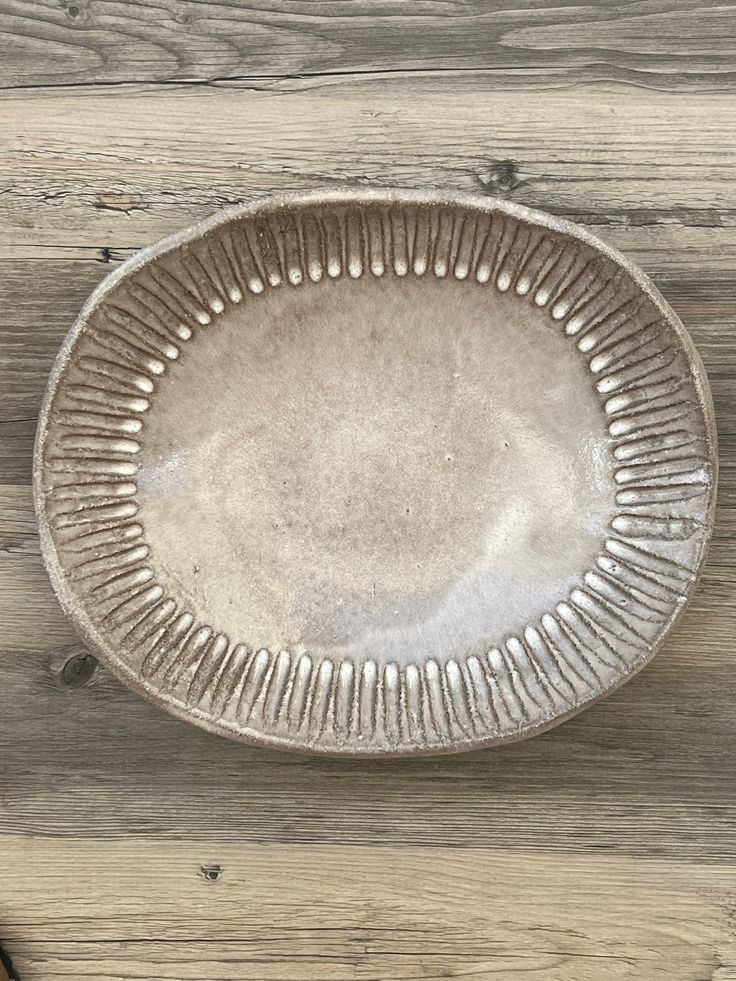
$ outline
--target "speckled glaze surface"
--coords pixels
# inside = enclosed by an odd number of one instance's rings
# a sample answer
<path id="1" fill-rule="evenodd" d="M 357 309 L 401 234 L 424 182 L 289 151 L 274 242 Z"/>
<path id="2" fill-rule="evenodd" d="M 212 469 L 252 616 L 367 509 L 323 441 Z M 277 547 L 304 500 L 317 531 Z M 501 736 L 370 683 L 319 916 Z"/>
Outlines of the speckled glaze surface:
<path id="1" fill-rule="evenodd" d="M 452 752 L 517 739 L 549 728 L 619 686 L 653 657 L 694 588 L 710 535 L 716 479 L 715 435 L 709 391 L 697 354 L 674 313 L 642 274 L 621 256 L 568 222 L 499 201 L 474 196 L 363 191 L 276 197 L 228 211 L 133 257 L 95 291 L 66 339 L 53 371 L 39 424 L 34 477 L 43 551 L 54 589 L 85 641 L 123 680 L 170 711 L 215 732 L 245 741 L 317 753 L 363 755 Z"/>

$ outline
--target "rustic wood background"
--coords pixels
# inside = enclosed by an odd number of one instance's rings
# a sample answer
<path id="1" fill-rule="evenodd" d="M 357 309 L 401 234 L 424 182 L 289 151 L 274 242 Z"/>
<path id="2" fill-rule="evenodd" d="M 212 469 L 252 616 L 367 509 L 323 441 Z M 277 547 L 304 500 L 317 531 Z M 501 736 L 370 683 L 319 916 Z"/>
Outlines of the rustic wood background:
<path id="1" fill-rule="evenodd" d="M 736 676 L 734 669 L 736 530 L 736 4 L 685 0 L 553 0 L 136 0 L 0 0 L 0 938 L 21 980 L 376 981 L 464 977 L 545 981 L 733 981 L 736 977 Z M 53 598 L 40 557 L 30 489 L 34 425 L 52 358 L 86 295 L 124 256 L 220 208 L 269 190 L 328 185 L 434 186 L 485 191 L 577 220 L 640 263 L 680 314 L 704 358 L 715 397 L 721 453 L 721 486 L 713 547 L 699 591 L 681 624 L 653 664 L 617 694 L 557 730 L 526 743 L 458 757 L 365 763 L 312 759 L 241 747 L 175 720 L 121 687 L 83 651 Z"/>

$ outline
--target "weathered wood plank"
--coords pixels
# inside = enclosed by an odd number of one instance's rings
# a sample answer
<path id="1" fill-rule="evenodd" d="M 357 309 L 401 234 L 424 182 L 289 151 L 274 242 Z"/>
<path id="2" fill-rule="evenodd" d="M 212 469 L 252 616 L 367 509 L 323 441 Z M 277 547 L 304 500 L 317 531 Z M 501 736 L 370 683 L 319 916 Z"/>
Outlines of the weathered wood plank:
<path id="1" fill-rule="evenodd" d="M 651 981 L 735 981 L 734 968 L 718 961 L 718 955 L 690 954 L 685 962 L 676 960 L 679 950 L 658 951 L 654 956 L 625 953 L 610 955 L 569 950 L 563 939 L 527 952 L 519 951 L 511 944 L 501 950 L 478 953 L 473 949 L 461 953 L 448 947 L 436 950 L 434 944 L 425 944 L 422 952 L 389 936 L 379 935 L 374 942 L 382 948 L 373 947 L 373 935 L 354 943 L 320 935 L 300 937 L 297 944 L 287 939 L 281 946 L 232 942 L 205 942 L 145 943 L 125 941 L 105 943 L 20 943 L 18 950 L 24 962 L 23 981 L 68 981 L 69 977 L 99 981 L 128 981 L 133 978 L 157 981 L 303 981 L 307 978 L 323 981 L 416 981 L 440 981 L 457 976 L 486 979 L 509 978 L 520 981 L 619 981 L 645 978 Z M 554 932 L 561 936 L 565 932 L 557 927 Z"/>
<path id="2" fill-rule="evenodd" d="M 733 4 L 711 4 L 696 0 L 658 0 L 590 3 L 582 7 L 574 0 L 560 0 L 552 6 L 542 0 L 531 0 L 521 7 L 498 0 L 383 0 L 323 2 L 276 0 L 267 4 L 244 4 L 226 0 L 121 4 L 116 2 L 5 0 L 0 5 L 0 86 L 234 78 L 267 79 L 274 76 L 358 72 L 484 69 L 507 74 L 532 71 L 577 79 L 620 77 L 655 86 L 686 84 L 708 87 L 733 77 L 736 52 L 736 9 Z"/>
<path id="3" fill-rule="evenodd" d="M 637 978 L 652 981 L 688 981 L 733 978 L 736 964 L 728 926 L 734 871 L 590 854 L 570 858 L 476 848 L 463 851 L 405 848 L 203 845 L 199 842 L 163 843 L 40 842 L 30 851 L 23 840 L 9 839 L 5 894 L 10 909 L 4 920 L 8 949 L 23 966 L 23 981 L 54 981 L 60 977 L 128 978 L 215 979 L 372 981 L 463 976 L 608 981 Z M 191 942 L 192 934 L 208 936 L 208 943 Z"/>
<path id="4" fill-rule="evenodd" d="M 654 92 L 608 85 L 515 90 L 478 75 L 465 78 L 401 77 L 358 82 L 341 80 L 264 92 L 233 89 L 145 87 L 53 91 L 6 98 L 0 105 L 0 231 L 1 246 L 138 248 L 219 208 L 269 190 L 371 183 L 481 190 L 584 220 L 595 215 L 622 233 L 643 223 L 645 240 L 654 248 L 672 234 L 667 224 L 685 225 L 697 255 L 680 254 L 676 262 L 697 260 L 701 273 L 716 277 L 736 256 L 736 189 L 731 174 L 736 147 L 736 105 L 730 95 Z"/>
<path id="5" fill-rule="evenodd" d="M 477 953 L 474 946 L 463 951 L 427 943 L 406 944 L 400 930 L 398 943 L 392 933 L 366 936 L 352 943 L 331 935 L 308 935 L 275 943 L 181 941 L 172 943 L 127 941 L 68 943 L 25 942 L 16 946 L 24 964 L 23 981 L 55 981 L 90 978 L 100 981 L 129 981 L 132 977 L 156 981 L 303 981 L 307 977 L 327 981 L 415 981 L 418 975 L 425 981 L 441 981 L 449 977 L 508 978 L 523 981 L 615 981 L 646 977 L 648 981 L 732 981 L 736 976 L 732 967 L 706 951 L 689 951 L 685 963 L 678 959 L 679 949 L 658 950 L 653 956 L 638 953 L 604 954 L 570 949 L 563 938 L 565 929 L 553 929 L 561 937 L 556 943 L 537 943 L 530 951 L 516 949 L 513 944 Z"/>

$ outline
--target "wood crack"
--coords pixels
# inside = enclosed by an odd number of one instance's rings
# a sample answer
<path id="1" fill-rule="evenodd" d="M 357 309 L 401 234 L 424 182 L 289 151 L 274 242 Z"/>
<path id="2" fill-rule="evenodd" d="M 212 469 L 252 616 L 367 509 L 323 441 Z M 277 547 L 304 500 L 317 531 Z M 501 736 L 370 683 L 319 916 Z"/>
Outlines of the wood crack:
<path id="1" fill-rule="evenodd" d="M 541 81 L 557 78 L 571 87 L 580 81 L 571 77 L 569 66 L 534 63 L 493 67 L 472 65 L 447 67 L 433 65 L 405 67 L 337 69 L 283 73 L 241 73 L 188 78 L 158 78 L 93 79 L 86 81 L 0 84 L 0 91 L 15 92 L 27 92 L 49 90 L 71 90 L 110 89 L 135 86 L 187 88 L 198 87 L 203 88 L 233 85 L 244 90 L 279 94 L 281 84 L 337 80 L 390 79 L 394 77 L 434 76 L 441 79 L 471 76 L 486 76 L 496 78 L 522 76 L 536 77 Z M 717 72 L 674 75 L 651 68 L 625 68 L 602 61 L 574 65 L 576 73 L 589 73 L 585 81 L 617 81 L 638 84 L 653 80 L 675 82 L 686 79 L 688 83 L 706 81 L 711 91 L 726 90 L 736 76 L 736 72 L 728 68 Z M 668 91 L 672 88 L 670 84 L 661 86 Z M 715 79 L 720 86 L 713 85 Z"/>

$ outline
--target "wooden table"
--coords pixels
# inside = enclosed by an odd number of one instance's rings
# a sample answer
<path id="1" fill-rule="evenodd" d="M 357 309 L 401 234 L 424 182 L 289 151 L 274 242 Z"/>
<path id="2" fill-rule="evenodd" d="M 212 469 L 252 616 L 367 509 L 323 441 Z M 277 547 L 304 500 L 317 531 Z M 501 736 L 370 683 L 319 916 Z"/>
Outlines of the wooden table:
<path id="1" fill-rule="evenodd" d="M 142 979 L 376 981 L 462 977 L 564 981 L 726 981 L 736 979 L 736 673 L 734 669 L 736 523 L 736 4 L 672 0 L 612 3 L 571 0 L 322 0 L 114 2 L 110 0 L 1 0 L 0 34 L 0 937 L 22 981 Z M 710 376 L 719 424 L 721 485 L 713 546 L 700 588 L 684 619 L 653 664 L 621 691 L 566 725 L 530 742 L 453 758 L 361 763 L 308 758 L 245 748 L 189 727 L 128 692 L 84 652 L 53 597 L 41 561 L 29 486 L 35 421 L 52 357 L 86 296 L 126 255 L 222 207 L 277 188 L 354 185 L 472 188 L 578 220 L 641 264 L 680 314 L 699 348 Z"/>

